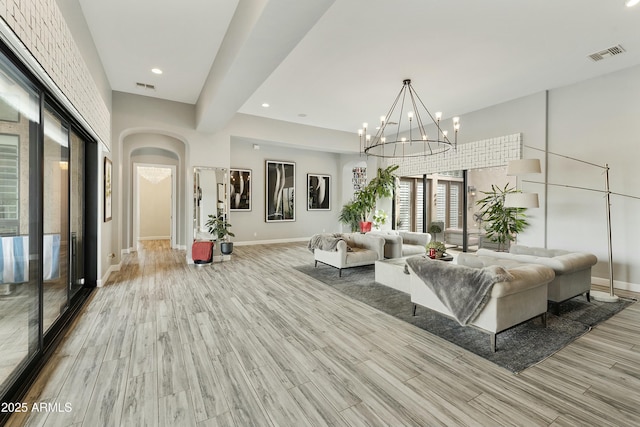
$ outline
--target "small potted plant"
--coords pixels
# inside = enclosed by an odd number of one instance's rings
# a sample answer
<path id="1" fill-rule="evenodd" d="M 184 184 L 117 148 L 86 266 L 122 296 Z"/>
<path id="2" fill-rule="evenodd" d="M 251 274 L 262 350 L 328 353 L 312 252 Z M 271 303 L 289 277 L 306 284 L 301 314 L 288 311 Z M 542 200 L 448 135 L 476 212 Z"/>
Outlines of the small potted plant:
<path id="1" fill-rule="evenodd" d="M 233 243 L 229 241 L 229 237 L 234 237 L 235 235 L 228 229 L 232 226 L 223 215 L 215 216 L 217 215 L 209 215 L 208 220 L 205 225 L 208 227 L 208 232 L 216 237 L 216 239 L 220 246 L 220 250 L 222 254 L 227 255 L 231 254 L 233 250 Z"/>
<path id="2" fill-rule="evenodd" d="M 439 223 L 435 223 L 435 222 L 431 224 L 428 231 L 432 236 L 432 240 L 435 241 L 437 234 L 441 233 L 443 231 L 442 228 Z"/>
<path id="3" fill-rule="evenodd" d="M 435 241 L 430 241 L 426 246 L 427 254 L 429 257 L 434 258 L 442 258 L 446 250 L 445 246 L 443 242 Z"/>
<path id="4" fill-rule="evenodd" d="M 388 216 L 384 210 L 376 210 L 373 216 L 373 225 L 376 230 L 380 230 L 380 227 L 385 224 L 387 219 L 388 219 Z"/>

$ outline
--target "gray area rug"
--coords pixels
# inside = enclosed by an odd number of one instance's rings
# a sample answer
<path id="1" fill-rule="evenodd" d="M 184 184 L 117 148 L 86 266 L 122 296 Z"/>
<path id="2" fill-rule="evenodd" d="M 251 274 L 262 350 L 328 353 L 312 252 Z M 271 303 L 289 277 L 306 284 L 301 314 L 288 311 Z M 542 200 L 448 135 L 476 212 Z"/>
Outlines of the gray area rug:
<path id="1" fill-rule="evenodd" d="M 497 352 L 492 352 L 490 348 L 489 335 L 475 328 L 460 326 L 456 320 L 419 306 L 416 312 L 416 316 L 412 316 L 413 305 L 408 294 L 374 282 L 374 266 L 357 267 L 342 270 L 342 277 L 338 277 L 338 270 L 319 263 L 317 268 L 313 264 L 296 267 L 297 270 L 318 280 L 353 298 L 447 340 L 512 372 L 517 373 L 545 359 L 561 349 L 569 343 L 589 331 L 592 327 L 614 315 L 636 301 L 622 298 L 616 303 L 605 303 L 592 300 L 589 304 L 584 296 L 578 296 L 560 305 L 559 316 L 547 313 L 547 328 L 543 328 L 540 318 L 533 319 L 497 335 Z"/>

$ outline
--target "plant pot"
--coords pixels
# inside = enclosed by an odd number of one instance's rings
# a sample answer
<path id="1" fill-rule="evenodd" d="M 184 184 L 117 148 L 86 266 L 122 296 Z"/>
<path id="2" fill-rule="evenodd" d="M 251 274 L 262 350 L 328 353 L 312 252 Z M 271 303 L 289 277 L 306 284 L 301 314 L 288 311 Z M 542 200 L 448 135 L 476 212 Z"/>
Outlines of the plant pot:
<path id="1" fill-rule="evenodd" d="M 372 227 L 372 222 L 370 221 L 362 221 L 359 223 L 360 229 L 360 231 L 363 233 L 370 232 Z"/>
<path id="2" fill-rule="evenodd" d="M 228 255 L 232 253 L 233 251 L 233 242 L 221 242 L 220 245 L 220 250 L 223 255 Z"/>

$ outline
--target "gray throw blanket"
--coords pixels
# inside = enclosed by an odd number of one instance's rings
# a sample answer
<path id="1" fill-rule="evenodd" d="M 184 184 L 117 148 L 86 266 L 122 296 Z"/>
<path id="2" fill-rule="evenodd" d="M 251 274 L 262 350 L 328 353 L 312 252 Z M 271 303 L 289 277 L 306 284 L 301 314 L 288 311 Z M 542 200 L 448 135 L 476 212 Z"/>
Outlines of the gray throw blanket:
<path id="1" fill-rule="evenodd" d="M 421 256 L 407 258 L 407 263 L 411 269 L 432 291 L 449 310 L 461 325 L 466 325 L 475 319 L 485 306 L 489 299 L 492 287 L 495 283 L 512 280 L 513 276 L 500 266 L 490 266 L 480 269 L 440 261 Z"/>
<path id="2" fill-rule="evenodd" d="M 342 234 L 338 233 L 326 233 L 322 234 L 316 234 L 312 236 L 308 244 L 308 249 L 312 252 L 317 249 L 328 251 L 335 251 L 338 243 L 341 239 L 343 241 Z"/>

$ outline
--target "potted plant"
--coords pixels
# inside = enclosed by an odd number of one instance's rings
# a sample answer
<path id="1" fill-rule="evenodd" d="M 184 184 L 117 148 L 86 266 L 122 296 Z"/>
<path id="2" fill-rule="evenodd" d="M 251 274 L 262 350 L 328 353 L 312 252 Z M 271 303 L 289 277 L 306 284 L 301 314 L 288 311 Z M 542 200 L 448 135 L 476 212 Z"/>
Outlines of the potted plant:
<path id="1" fill-rule="evenodd" d="M 347 219 L 351 220 L 351 215 L 357 216 L 360 223 L 360 232 L 371 231 L 371 217 L 376 205 L 377 200 L 384 197 L 391 197 L 396 183 L 396 177 L 394 173 L 398 168 L 398 165 L 391 165 L 384 169 L 379 167 L 376 175 L 364 188 L 357 192 L 353 200 L 344 206 L 340 216 L 340 221 L 347 224 L 351 225 L 354 230 L 352 221 L 346 221 Z M 344 213 L 349 215 L 341 215 Z"/>
<path id="2" fill-rule="evenodd" d="M 233 250 L 233 243 L 229 241 L 229 237 L 235 237 L 234 233 L 230 232 L 229 229 L 231 225 L 223 215 L 208 215 L 208 220 L 205 225 L 208 227 L 208 232 L 216 237 L 216 239 L 220 246 L 221 253 L 225 255 L 231 254 Z"/>
<path id="3" fill-rule="evenodd" d="M 436 235 L 442 232 L 443 231 L 442 228 L 439 223 L 438 223 L 435 222 L 431 224 L 428 230 L 428 231 L 432 236 L 432 240 L 435 241 L 436 239 Z"/>
<path id="4" fill-rule="evenodd" d="M 512 208 L 504 206 L 505 198 L 506 194 L 520 192 L 513 188 L 508 188 L 508 183 L 503 189 L 493 185 L 490 192 L 480 191 L 486 196 L 475 203 L 480 207 L 481 220 L 486 222 L 485 228 L 487 232 L 486 237 L 498 244 L 498 251 L 507 250 L 511 241 L 515 240 L 517 234 L 521 232 L 529 225 L 524 214 L 527 208 Z"/>
<path id="5" fill-rule="evenodd" d="M 427 253 L 430 257 L 431 255 L 431 249 L 435 250 L 434 251 L 434 257 L 437 258 L 442 258 L 445 252 L 446 252 L 446 248 L 443 242 L 437 241 L 433 240 L 435 241 L 430 241 L 426 246 Z"/>

